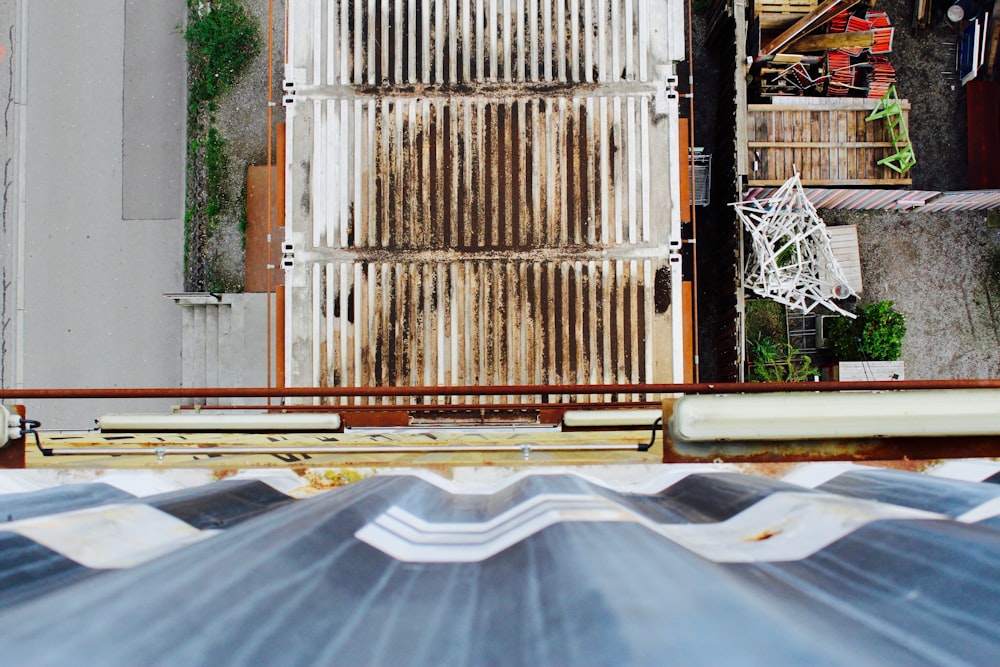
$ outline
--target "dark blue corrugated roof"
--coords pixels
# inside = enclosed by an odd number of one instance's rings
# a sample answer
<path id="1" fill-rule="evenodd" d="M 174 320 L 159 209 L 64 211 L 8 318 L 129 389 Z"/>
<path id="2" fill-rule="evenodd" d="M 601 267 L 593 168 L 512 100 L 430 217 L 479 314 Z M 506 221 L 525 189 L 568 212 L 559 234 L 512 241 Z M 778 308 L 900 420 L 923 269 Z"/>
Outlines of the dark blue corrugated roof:
<path id="1" fill-rule="evenodd" d="M 111 497 L 100 506 L 62 511 L 0 526 L 0 641 L 8 664 L 283 664 L 707 664 L 985 664 L 1000 661 L 1000 533 L 981 517 L 971 524 L 952 518 L 991 502 L 993 485 L 942 480 L 919 474 L 848 469 L 812 489 L 769 479 L 730 473 L 676 475 L 661 489 L 639 494 L 572 474 L 525 474 L 488 490 L 409 474 L 376 477 L 297 501 L 256 481 L 227 481 L 144 499 Z M 922 488 L 949 488 L 947 507 L 909 501 L 902 487 Z M 94 518 L 117 525 L 119 542 L 73 529 L 95 525 Z M 164 528 L 130 539 L 131 521 Z M 0 497 L 0 502 L 30 504 L 30 493 Z M 53 508 L 58 489 L 36 499 Z M 75 552 L 94 535 L 90 552 Z"/>

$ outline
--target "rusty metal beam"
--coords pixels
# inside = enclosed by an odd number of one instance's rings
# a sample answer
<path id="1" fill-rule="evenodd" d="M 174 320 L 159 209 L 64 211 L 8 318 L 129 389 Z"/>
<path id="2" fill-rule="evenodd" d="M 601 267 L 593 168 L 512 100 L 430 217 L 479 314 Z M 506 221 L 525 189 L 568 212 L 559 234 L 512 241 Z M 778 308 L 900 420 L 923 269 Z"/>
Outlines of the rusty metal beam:
<path id="1" fill-rule="evenodd" d="M 663 448 L 663 463 L 776 463 L 781 462 L 919 460 L 953 459 L 958 458 L 1000 457 L 1000 436 L 970 436 L 942 438 L 882 438 L 796 441 L 696 443 L 679 443 L 665 437 Z"/>
<path id="2" fill-rule="evenodd" d="M 563 407 L 574 410 L 597 410 L 643 408 L 657 408 L 662 404 L 658 401 L 630 401 L 613 403 L 603 402 L 577 402 L 561 404 L 545 403 L 507 403 L 487 404 L 471 403 L 449 404 L 401 404 L 379 405 L 289 405 L 285 406 L 267 405 L 213 405 L 209 406 L 188 404 L 177 406 L 181 411 L 250 410 L 267 410 L 285 412 L 416 412 L 457 412 L 472 411 L 495 412 L 545 410 Z"/>
<path id="3" fill-rule="evenodd" d="M 383 397 L 452 396 L 596 395 L 619 394 L 708 394 L 787 392 L 883 391 L 937 389 L 1000 389 L 1000 379 L 963 379 L 959 380 L 904 380 L 890 382 L 739 383 L 540 385 L 373 387 L 322 387 L 188 388 L 166 387 L 126 388 L 33 388 L 0 390 L 0 399 L 91 399 L 243 397 Z"/>

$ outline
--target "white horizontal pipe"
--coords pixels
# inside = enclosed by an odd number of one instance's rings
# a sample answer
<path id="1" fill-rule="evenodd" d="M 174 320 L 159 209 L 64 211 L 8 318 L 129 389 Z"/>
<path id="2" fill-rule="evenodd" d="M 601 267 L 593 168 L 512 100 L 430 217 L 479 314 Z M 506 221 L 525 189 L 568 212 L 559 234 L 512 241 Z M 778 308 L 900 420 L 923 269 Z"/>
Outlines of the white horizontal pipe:
<path id="1" fill-rule="evenodd" d="M 100 417 L 98 424 L 102 432 L 237 432 L 292 431 L 318 432 L 339 430 L 341 426 L 340 414 L 322 413 L 313 414 L 293 413 L 228 414 L 221 415 L 211 414 L 185 413 L 181 414 L 111 414 Z"/>
<path id="2" fill-rule="evenodd" d="M 604 427 L 651 426 L 657 419 L 663 417 L 660 409 L 620 409 L 598 410 L 570 410 L 565 413 L 563 419 L 564 426 L 569 427 L 594 428 Z"/>
<path id="3" fill-rule="evenodd" d="M 1000 389 L 968 390 L 912 390 L 877 392 L 813 393 L 785 393 L 741 395 L 708 395 L 684 396 L 675 402 L 669 424 L 670 435 L 674 440 L 691 442 L 857 438 L 888 437 L 935 437 L 989 435 L 1000 435 Z"/>

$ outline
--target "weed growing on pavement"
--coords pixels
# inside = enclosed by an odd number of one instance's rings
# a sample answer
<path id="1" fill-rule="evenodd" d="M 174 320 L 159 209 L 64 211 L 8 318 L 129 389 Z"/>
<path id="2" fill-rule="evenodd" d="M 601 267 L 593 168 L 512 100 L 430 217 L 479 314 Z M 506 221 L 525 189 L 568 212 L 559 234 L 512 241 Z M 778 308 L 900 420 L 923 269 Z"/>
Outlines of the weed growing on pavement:
<path id="1" fill-rule="evenodd" d="M 260 51 L 262 41 L 257 23 L 238 0 L 188 0 L 188 20 L 183 32 L 188 48 L 188 181 L 185 221 L 185 264 L 189 291 L 205 290 L 209 282 L 230 282 L 213 280 L 205 266 L 206 243 L 223 219 L 232 215 L 234 202 L 228 190 L 227 174 L 229 165 L 226 139 L 216 127 L 214 114 L 218 109 L 217 99 L 232 89 Z"/>

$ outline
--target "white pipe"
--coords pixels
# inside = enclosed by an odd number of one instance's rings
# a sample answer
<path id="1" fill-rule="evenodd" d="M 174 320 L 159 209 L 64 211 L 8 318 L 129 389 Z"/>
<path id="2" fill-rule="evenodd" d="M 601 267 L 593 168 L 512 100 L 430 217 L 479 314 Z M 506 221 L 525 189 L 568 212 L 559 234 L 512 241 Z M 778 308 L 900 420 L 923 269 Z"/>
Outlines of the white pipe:
<path id="1" fill-rule="evenodd" d="M 1000 390 L 911 390 L 879 392 L 807 393 L 684 396 L 676 401 L 669 422 L 670 435 L 674 440 L 694 442 L 850 438 L 896 437 L 939 437 L 985 435 L 1000 435 Z"/>
<path id="2" fill-rule="evenodd" d="M 312 414 L 292 413 L 226 414 L 220 415 L 212 414 L 185 413 L 181 414 L 111 414 L 100 417 L 98 424 L 102 432 L 247 432 L 280 431 L 318 432 L 339 430 L 341 426 L 340 414 L 322 413 Z"/>
<path id="3" fill-rule="evenodd" d="M 619 409 L 597 410 L 570 410 L 565 413 L 563 419 L 564 426 L 571 427 L 591 428 L 600 427 L 623 427 L 634 426 L 649 427 L 663 414 L 660 409 L 653 408 L 651 409 Z"/>

